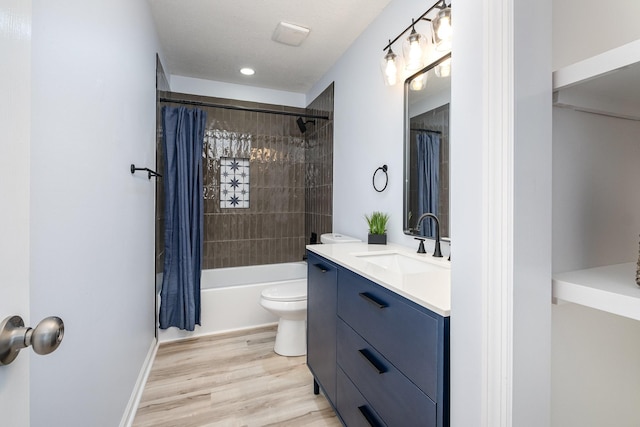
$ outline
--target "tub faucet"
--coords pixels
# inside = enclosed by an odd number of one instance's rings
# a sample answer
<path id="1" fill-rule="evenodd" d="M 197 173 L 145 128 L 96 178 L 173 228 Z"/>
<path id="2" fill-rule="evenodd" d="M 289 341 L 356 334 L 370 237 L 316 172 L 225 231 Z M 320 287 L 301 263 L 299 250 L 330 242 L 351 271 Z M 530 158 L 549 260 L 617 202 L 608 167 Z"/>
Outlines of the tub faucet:
<path id="1" fill-rule="evenodd" d="M 429 213 L 425 213 L 419 217 L 416 224 L 417 230 L 419 233 L 421 222 L 427 217 L 432 219 L 435 223 L 435 230 L 436 234 L 435 239 L 435 245 L 434 250 L 433 257 L 442 257 L 441 249 L 440 244 L 440 238 L 439 221 L 436 215 Z"/>

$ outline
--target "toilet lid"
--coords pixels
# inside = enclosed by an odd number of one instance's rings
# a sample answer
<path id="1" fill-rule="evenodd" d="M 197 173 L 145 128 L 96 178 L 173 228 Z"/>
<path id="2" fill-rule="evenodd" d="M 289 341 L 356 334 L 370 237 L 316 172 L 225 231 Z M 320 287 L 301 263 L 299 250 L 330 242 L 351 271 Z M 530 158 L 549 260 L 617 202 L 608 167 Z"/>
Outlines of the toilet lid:
<path id="1" fill-rule="evenodd" d="M 307 284 L 303 281 L 297 281 L 292 283 L 276 285 L 263 290 L 261 294 L 264 299 L 275 301 L 299 301 L 307 299 Z"/>

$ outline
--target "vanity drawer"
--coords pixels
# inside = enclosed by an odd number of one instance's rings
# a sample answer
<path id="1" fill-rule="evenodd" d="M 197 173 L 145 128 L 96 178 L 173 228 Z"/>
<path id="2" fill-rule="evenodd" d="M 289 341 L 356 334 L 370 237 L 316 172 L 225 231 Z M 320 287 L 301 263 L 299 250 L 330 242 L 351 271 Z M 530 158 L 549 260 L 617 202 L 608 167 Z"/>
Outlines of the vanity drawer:
<path id="1" fill-rule="evenodd" d="M 337 408 L 344 424 L 350 427 L 377 427 L 387 426 L 381 420 L 379 415 L 373 409 L 359 391 L 342 370 L 338 367 L 337 374 Z"/>
<path id="2" fill-rule="evenodd" d="M 346 269 L 340 269 L 338 275 L 338 316 L 350 326 L 396 367 L 408 377 L 425 393 L 433 400 L 437 401 L 438 380 L 439 354 L 443 354 L 442 347 L 443 340 L 438 331 L 443 331 L 444 318 L 425 309 L 421 311 L 416 304 Z"/>
<path id="3" fill-rule="evenodd" d="M 338 348 L 337 357 L 339 366 L 354 384 L 358 384 L 358 389 L 362 395 L 388 425 L 397 426 L 436 426 L 436 404 L 414 384 L 359 335 L 344 322 L 338 319 Z"/>

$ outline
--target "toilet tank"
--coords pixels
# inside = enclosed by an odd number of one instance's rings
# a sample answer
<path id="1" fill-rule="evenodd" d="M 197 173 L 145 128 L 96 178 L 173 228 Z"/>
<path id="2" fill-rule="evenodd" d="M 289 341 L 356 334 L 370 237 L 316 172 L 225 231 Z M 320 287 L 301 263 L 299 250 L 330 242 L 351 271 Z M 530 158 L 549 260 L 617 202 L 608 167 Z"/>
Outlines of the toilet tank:
<path id="1" fill-rule="evenodd" d="M 326 233 L 321 235 L 321 243 L 325 244 L 346 243 L 357 242 L 361 242 L 361 240 L 353 237 L 338 233 Z"/>

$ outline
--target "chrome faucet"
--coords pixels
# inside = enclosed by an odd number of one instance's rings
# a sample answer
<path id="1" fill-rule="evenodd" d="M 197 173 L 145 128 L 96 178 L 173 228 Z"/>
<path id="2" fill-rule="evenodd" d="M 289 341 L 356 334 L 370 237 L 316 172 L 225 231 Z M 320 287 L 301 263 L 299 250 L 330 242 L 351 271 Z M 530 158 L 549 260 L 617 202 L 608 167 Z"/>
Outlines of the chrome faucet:
<path id="1" fill-rule="evenodd" d="M 419 233 L 421 223 L 426 217 L 432 218 L 435 223 L 435 230 L 436 234 L 435 239 L 435 245 L 434 250 L 433 257 L 442 257 L 440 242 L 440 228 L 439 221 L 436 215 L 429 213 L 425 213 L 419 217 L 416 224 L 417 230 Z M 422 241 L 421 244 L 422 247 Z"/>

